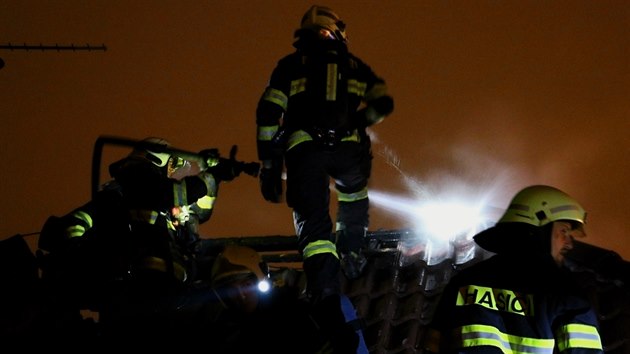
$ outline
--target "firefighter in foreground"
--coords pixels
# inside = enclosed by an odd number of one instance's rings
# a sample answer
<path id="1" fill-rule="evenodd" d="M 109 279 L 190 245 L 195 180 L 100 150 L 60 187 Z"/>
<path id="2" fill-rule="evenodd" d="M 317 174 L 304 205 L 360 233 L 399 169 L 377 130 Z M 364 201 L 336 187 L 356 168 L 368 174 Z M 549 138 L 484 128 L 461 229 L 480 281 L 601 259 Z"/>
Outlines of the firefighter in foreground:
<path id="1" fill-rule="evenodd" d="M 474 239 L 479 246 L 497 254 L 492 257 L 460 272 L 450 281 L 443 293 L 424 342 L 426 353 L 603 353 L 596 315 L 587 298 L 573 280 L 568 270 L 562 266 L 565 254 L 571 249 L 574 238 L 585 237 L 584 226 L 586 214 L 582 206 L 567 194 L 553 187 L 541 185 L 525 187 L 513 197 L 506 211 L 496 225 L 476 235 Z"/>
<path id="2" fill-rule="evenodd" d="M 188 162 L 169 152 L 170 143 L 160 138 L 147 138 L 138 144 L 127 157 L 110 165 L 111 181 L 105 184 L 93 200 L 63 217 L 49 219 L 43 228 L 39 244 L 43 265 L 43 278 L 56 295 L 65 310 L 91 309 L 99 312 L 104 338 L 146 339 L 162 333 L 172 335 L 185 332 L 182 323 L 174 320 L 180 315 L 175 313 L 183 297 L 188 295 L 188 284 L 193 281 L 195 257 L 194 242 L 195 235 L 181 233 L 182 222 L 189 221 L 179 213 L 184 209 L 197 212 L 200 222 L 207 221 L 210 217 L 220 182 L 232 180 L 240 174 L 239 163 L 231 153 L 230 159 L 220 157 L 216 149 L 202 151 L 199 156 L 204 166 L 191 176 L 181 171 L 188 167 Z"/>
<path id="3" fill-rule="evenodd" d="M 313 6 L 304 14 L 299 28 L 295 33 L 294 51 L 279 61 L 259 102 L 256 113 L 258 156 L 262 163 L 260 178 L 262 195 L 268 201 L 278 203 L 282 201 L 282 171 L 286 167 L 286 202 L 293 210 L 293 218 L 307 280 L 307 293 L 313 304 L 322 307 L 316 311 L 329 317 L 328 330 L 342 342 L 341 328 L 334 329 L 342 313 L 335 314 L 332 308 L 339 307 L 340 269 L 351 279 L 359 277 L 366 263 L 363 251 L 369 219 L 368 181 L 371 171 L 372 156 L 370 139 L 365 129 L 380 122 L 393 111 L 393 98 L 387 94 L 385 82 L 375 74 L 369 66 L 348 51 L 345 25 L 334 11 L 327 7 Z M 338 201 L 337 222 L 334 230 L 329 210 L 331 177 L 334 181 Z"/>

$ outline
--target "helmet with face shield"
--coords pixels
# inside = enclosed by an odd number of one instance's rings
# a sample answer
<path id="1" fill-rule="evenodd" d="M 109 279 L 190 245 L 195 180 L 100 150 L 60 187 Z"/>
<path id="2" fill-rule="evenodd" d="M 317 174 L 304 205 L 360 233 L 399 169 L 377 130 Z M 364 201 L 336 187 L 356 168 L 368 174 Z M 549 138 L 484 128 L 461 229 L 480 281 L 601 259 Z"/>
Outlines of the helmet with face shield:
<path id="1" fill-rule="evenodd" d="M 172 154 L 171 150 L 172 144 L 168 141 L 162 138 L 156 137 L 149 137 L 142 140 L 133 150 L 130 154 L 129 157 L 145 160 L 160 168 L 166 168 L 167 177 L 178 179 L 178 180 L 188 175 L 191 175 L 199 171 L 194 171 L 189 161 L 179 156 Z"/>
<path id="2" fill-rule="evenodd" d="M 154 137 L 150 137 L 142 140 L 132 151 L 129 156 L 146 160 L 159 167 L 165 167 L 168 163 L 171 156 L 167 149 L 172 145 L 168 141 L 162 138 Z"/>

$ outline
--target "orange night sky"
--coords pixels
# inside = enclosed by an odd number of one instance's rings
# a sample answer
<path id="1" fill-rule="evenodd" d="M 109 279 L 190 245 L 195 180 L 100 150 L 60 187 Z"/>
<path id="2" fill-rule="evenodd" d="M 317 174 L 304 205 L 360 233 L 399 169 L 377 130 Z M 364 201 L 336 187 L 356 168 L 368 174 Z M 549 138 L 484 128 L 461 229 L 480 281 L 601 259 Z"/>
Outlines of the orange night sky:
<path id="1" fill-rule="evenodd" d="M 489 207 L 504 208 L 514 192 L 529 184 L 551 184 L 574 196 L 589 211 L 586 242 L 618 252 L 625 260 L 630 259 L 629 213 L 630 191 L 630 9 L 628 1 L 484 1 L 361 1 L 321 2 L 337 11 L 347 24 L 350 50 L 369 64 L 387 83 L 396 105 L 394 113 L 373 129 L 375 160 L 370 189 L 373 196 L 370 230 L 407 228 L 414 224 L 410 215 L 390 208 L 386 201 L 419 199 L 426 203 L 453 193 L 462 198 L 486 201 Z M 94 143 L 101 134 L 137 139 L 149 136 L 163 136 L 180 149 L 196 151 L 217 146 L 225 155 L 233 144 L 239 145 L 238 159 L 256 161 L 254 108 L 279 57 L 292 51 L 293 33 L 311 2 L 290 0 L 222 1 L 139 0 L 49 1 L 24 0 L 0 2 L 0 44 L 106 45 L 107 51 L 42 51 L 0 50 L 0 103 L 2 123 L 0 157 L 2 162 L 0 238 L 39 231 L 48 216 L 64 214 L 90 199 L 91 161 Z M 245 175 L 222 185 L 213 218 L 201 228 L 203 237 L 279 235 L 294 235 L 290 210 L 283 204 L 267 204 L 260 194 L 257 179 Z M 122 151 L 106 150 L 106 159 L 120 158 Z"/>

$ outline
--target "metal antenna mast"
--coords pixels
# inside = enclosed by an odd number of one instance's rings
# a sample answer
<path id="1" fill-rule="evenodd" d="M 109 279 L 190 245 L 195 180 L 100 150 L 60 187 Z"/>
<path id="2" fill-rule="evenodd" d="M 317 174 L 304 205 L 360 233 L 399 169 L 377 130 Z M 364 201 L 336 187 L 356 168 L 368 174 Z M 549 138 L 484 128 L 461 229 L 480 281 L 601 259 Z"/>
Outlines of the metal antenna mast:
<path id="1" fill-rule="evenodd" d="M 44 45 L 40 43 L 39 45 L 17 44 L 8 43 L 6 44 L 0 44 L 0 49 L 10 50 L 13 51 L 17 50 L 34 51 L 69 51 L 105 51 L 108 49 L 104 44 L 100 45 L 90 45 L 92 44 L 78 45 L 73 44 L 67 45 L 61 45 L 57 44 L 53 45 Z M 4 61 L 0 57 L 0 70 L 4 65 Z"/>

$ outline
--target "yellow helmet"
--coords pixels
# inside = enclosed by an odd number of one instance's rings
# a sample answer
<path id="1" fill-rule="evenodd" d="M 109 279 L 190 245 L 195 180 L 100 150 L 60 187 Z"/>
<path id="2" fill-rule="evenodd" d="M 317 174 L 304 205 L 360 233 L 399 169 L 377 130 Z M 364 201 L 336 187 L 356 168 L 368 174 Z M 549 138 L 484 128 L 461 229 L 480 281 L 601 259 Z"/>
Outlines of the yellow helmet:
<path id="1" fill-rule="evenodd" d="M 542 227 L 556 221 L 564 220 L 579 224 L 571 227 L 582 228 L 586 221 L 586 212 L 579 203 L 562 191 L 556 188 L 544 185 L 534 185 L 525 188 L 518 192 L 512 199 L 504 213 L 494 226 L 482 231 L 474 236 L 474 241 L 485 250 L 498 253 L 505 252 L 530 252 L 534 250 L 546 250 L 546 246 L 539 249 L 536 245 L 544 245 Z M 512 237 L 504 237 L 509 233 Z M 518 239 L 522 242 L 513 242 Z"/>
<path id="2" fill-rule="evenodd" d="M 339 16 L 331 9 L 327 7 L 315 5 L 309 8 L 302 18 L 301 22 L 300 29 L 318 31 L 323 38 L 338 40 L 343 42 L 347 42 L 347 36 L 345 31 L 346 25 L 341 20 Z"/>
<path id="3" fill-rule="evenodd" d="M 211 282 L 215 285 L 228 281 L 233 278 L 237 278 L 241 276 L 253 275 L 257 278 L 259 282 L 266 282 L 268 286 L 268 267 L 258 252 L 249 247 L 237 245 L 232 245 L 228 244 L 218 256 L 213 265 L 211 272 Z"/>
<path id="4" fill-rule="evenodd" d="M 147 160 L 159 167 L 163 167 L 167 165 L 171 156 L 168 152 L 161 151 L 159 150 L 165 149 L 171 146 L 169 142 L 164 139 L 156 137 L 150 137 L 142 140 L 142 143 L 146 143 L 147 146 L 139 146 L 134 149 L 130 155 L 134 157 L 139 157 Z M 156 146 L 153 149 L 152 146 Z"/>
<path id="5" fill-rule="evenodd" d="M 514 196 L 505 212 L 497 223 L 519 222 L 535 226 L 543 226 L 549 223 L 560 220 L 568 220 L 575 221 L 581 224 L 585 224 L 586 220 L 586 213 L 582 206 L 567 194 L 556 188 L 544 185 L 535 185 L 524 188 Z"/>

